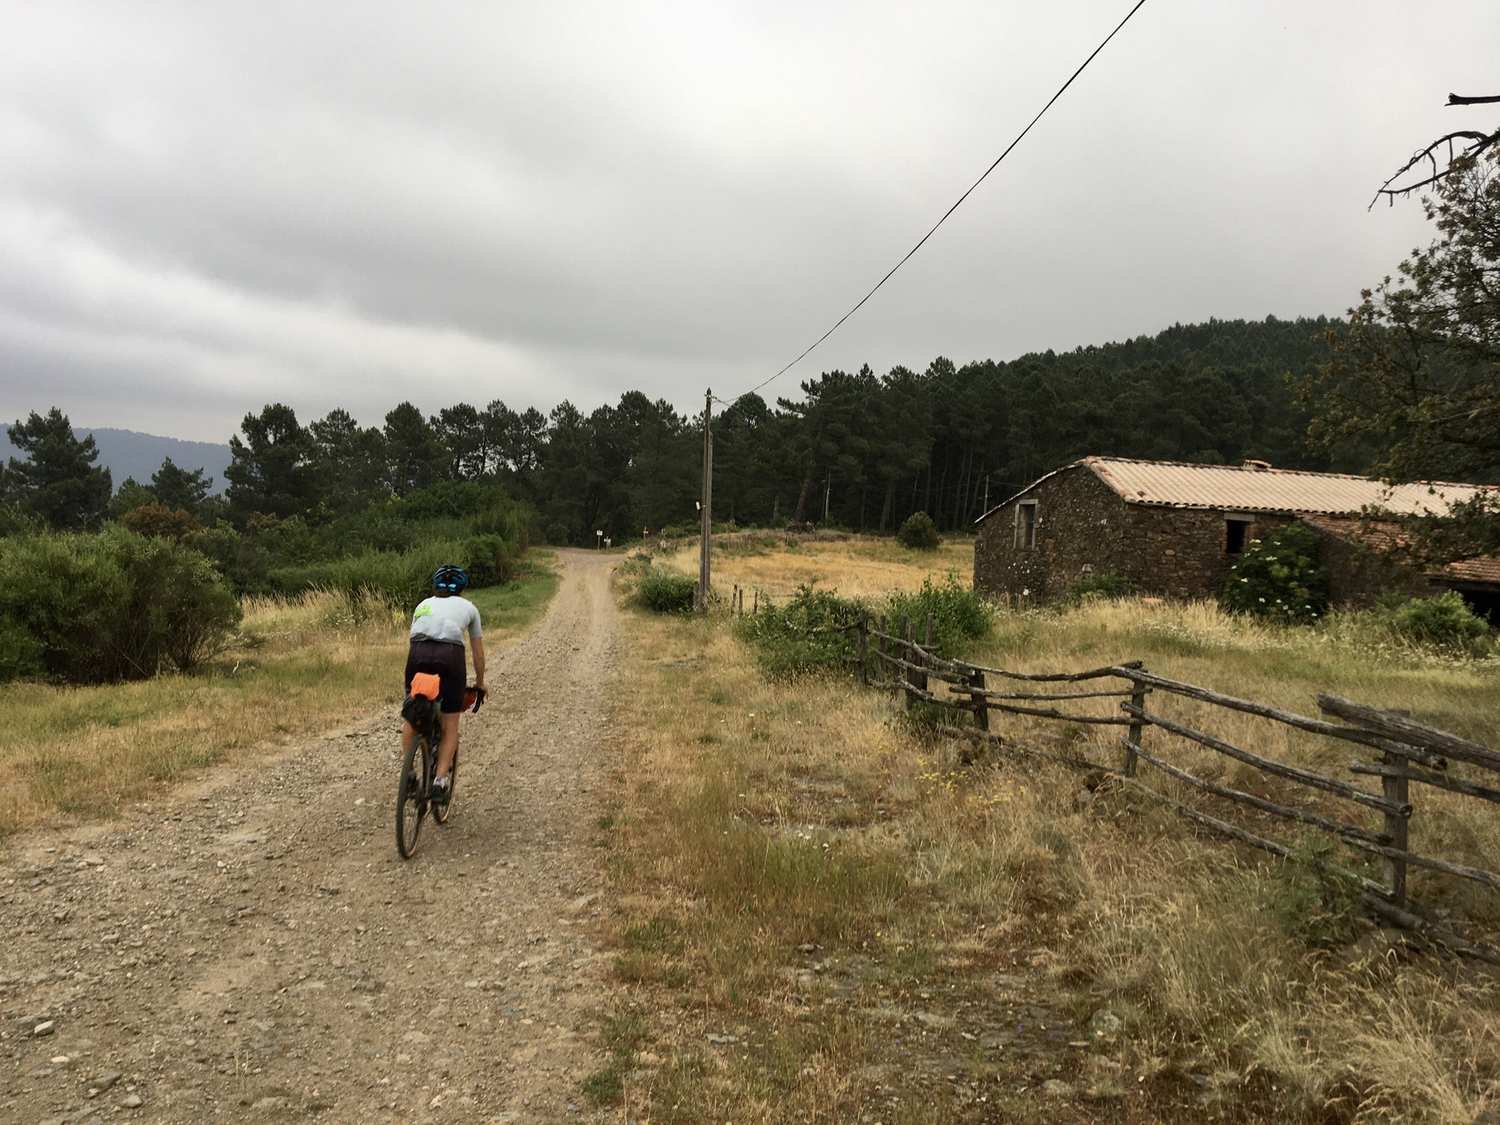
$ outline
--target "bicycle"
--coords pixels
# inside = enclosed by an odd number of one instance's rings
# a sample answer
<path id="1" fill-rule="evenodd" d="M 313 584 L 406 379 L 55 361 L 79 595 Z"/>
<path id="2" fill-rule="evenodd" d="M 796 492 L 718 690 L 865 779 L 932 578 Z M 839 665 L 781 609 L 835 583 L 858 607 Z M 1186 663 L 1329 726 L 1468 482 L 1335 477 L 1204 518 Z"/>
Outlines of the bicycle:
<path id="1" fill-rule="evenodd" d="M 414 855 L 424 817 L 430 811 L 437 824 L 445 824 L 451 815 L 460 755 L 456 752 L 450 771 L 448 800 L 440 803 L 431 799 L 441 735 L 441 715 L 438 703 L 439 677 L 429 673 L 419 673 L 413 677 L 411 692 L 403 703 L 402 716 L 410 722 L 416 734 L 412 747 L 404 753 L 398 785 L 395 814 L 395 829 L 398 851 L 404 860 Z M 465 691 L 464 710 L 478 711 L 486 693 L 469 686 Z"/>

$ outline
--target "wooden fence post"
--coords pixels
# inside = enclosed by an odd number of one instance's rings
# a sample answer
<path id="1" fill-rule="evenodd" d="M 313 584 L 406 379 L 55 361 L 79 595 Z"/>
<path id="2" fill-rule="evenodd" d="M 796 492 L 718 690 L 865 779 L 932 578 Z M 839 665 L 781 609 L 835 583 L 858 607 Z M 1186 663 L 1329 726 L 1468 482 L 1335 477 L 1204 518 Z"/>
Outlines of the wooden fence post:
<path id="1" fill-rule="evenodd" d="M 1403 807 L 1409 805 L 1409 779 L 1405 776 L 1409 763 L 1402 757 L 1386 750 L 1383 755 L 1383 763 L 1392 769 L 1392 773 L 1382 775 L 1383 794 L 1387 801 Z M 1387 864 L 1393 904 L 1399 907 L 1406 906 L 1407 863 L 1403 857 L 1387 856 Z M 1409 819 L 1387 811 L 1384 815 L 1384 831 L 1391 839 L 1390 847 L 1403 852 L 1407 852 L 1409 840 Z"/>
<path id="2" fill-rule="evenodd" d="M 858 648 L 860 677 L 862 685 L 869 686 L 869 624 L 867 614 L 861 613 L 858 623 Z"/>
<path id="3" fill-rule="evenodd" d="M 974 704 L 976 724 L 979 729 L 988 732 L 990 728 L 988 701 L 982 696 L 975 695 L 970 697 Z M 972 668 L 967 678 L 970 685 L 982 691 L 987 687 L 983 670 L 978 668 Z"/>
<path id="4" fill-rule="evenodd" d="M 916 673 L 911 667 L 902 668 L 903 679 L 908 689 L 905 693 L 905 710 L 911 710 L 914 704 L 915 696 L 910 689 L 916 686 Z M 904 633 L 906 643 L 905 652 L 905 658 L 910 664 L 915 664 L 914 635 L 914 625 L 910 619 L 906 619 Z"/>
<path id="5" fill-rule="evenodd" d="M 1132 720 L 1129 726 L 1122 767 L 1122 772 L 1125 777 L 1134 778 L 1137 772 L 1137 755 L 1135 747 L 1142 745 L 1143 732 L 1145 724 L 1138 716 L 1132 715 Z M 1131 706 L 1138 709 L 1144 709 L 1146 697 L 1145 687 L 1140 681 L 1132 680 Z M 1121 666 L 1140 670 L 1144 663 L 1140 661 L 1133 661 Z"/>

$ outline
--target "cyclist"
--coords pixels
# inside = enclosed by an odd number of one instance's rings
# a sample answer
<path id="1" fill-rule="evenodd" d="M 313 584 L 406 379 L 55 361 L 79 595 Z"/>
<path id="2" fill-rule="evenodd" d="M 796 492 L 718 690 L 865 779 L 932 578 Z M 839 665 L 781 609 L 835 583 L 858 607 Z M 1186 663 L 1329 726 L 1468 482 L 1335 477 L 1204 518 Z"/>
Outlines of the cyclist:
<path id="1" fill-rule="evenodd" d="M 408 696 L 415 673 L 436 673 L 440 680 L 441 736 L 432 797 L 434 801 L 445 804 L 451 794 L 450 773 L 459 745 L 459 718 L 464 706 L 466 675 L 464 640 L 466 634 L 471 647 L 478 698 L 481 702 L 485 693 L 485 658 L 479 609 L 459 593 L 468 586 L 468 575 L 459 566 L 445 565 L 435 570 L 431 580 L 436 595 L 424 599 L 414 610 L 410 632 L 410 644 L 404 679 L 405 692 Z M 409 720 L 403 722 L 403 750 L 409 750 L 417 735 Z"/>

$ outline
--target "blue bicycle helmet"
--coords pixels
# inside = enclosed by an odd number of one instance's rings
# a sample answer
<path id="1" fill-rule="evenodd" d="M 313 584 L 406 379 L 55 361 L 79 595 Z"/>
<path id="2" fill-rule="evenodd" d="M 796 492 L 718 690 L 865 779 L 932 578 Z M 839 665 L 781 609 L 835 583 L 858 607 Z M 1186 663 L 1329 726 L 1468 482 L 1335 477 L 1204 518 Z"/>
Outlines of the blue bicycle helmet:
<path id="1" fill-rule="evenodd" d="M 456 594 L 466 588 L 469 583 L 468 575 L 463 569 L 455 565 L 440 566 L 432 575 L 432 585 L 439 593 Z"/>

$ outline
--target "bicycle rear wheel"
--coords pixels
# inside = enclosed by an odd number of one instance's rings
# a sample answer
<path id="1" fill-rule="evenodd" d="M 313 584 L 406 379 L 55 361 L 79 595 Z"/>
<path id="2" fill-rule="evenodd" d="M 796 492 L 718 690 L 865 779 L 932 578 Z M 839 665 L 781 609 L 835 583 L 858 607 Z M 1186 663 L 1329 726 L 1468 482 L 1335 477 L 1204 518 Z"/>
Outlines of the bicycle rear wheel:
<path id="1" fill-rule="evenodd" d="M 445 824 L 451 814 L 453 801 L 456 797 L 456 783 L 459 760 L 459 756 L 456 750 L 454 759 L 450 768 L 448 801 L 444 803 L 433 803 L 432 812 L 435 821 L 439 824 Z"/>
<path id="2" fill-rule="evenodd" d="M 427 807 L 424 772 L 422 762 L 427 756 L 423 739 L 418 738 L 404 754 L 398 786 L 395 814 L 395 829 L 398 851 L 403 859 L 409 859 L 415 851 L 420 832 L 422 819 Z"/>

